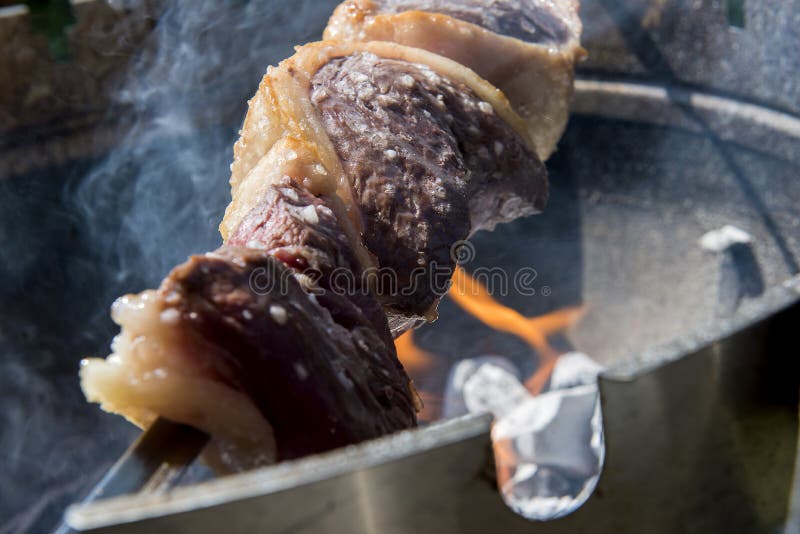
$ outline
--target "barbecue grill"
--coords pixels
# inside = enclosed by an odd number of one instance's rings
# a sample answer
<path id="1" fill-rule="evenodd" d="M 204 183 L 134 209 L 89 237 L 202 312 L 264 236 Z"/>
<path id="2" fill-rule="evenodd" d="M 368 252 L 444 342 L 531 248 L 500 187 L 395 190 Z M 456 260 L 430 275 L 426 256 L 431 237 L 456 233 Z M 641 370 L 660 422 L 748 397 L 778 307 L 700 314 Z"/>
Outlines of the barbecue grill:
<path id="1" fill-rule="evenodd" d="M 572 514 L 552 521 L 532 522 L 510 511 L 498 492 L 488 415 L 465 415 L 317 456 L 217 479 L 195 465 L 179 486 L 155 485 L 148 490 L 68 507 L 65 520 L 72 529 L 94 532 L 450 532 L 794 532 L 800 529 L 800 488 L 797 484 L 799 366 L 793 343 L 800 314 L 800 55 L 800 38 L 790 21 L 800 13 L 799 2 L 583 1 L 587 60 L 580 68 L 569 127 L 548 165 L 552 193 L 546 212 L 475 236 L 473 266 L 534 267 L 537 296 L 509 294 L 502 303 L 531 316 L 583 304 L 587 314 L 556 342 L 587 353 L 607 368 L 598 378 L 606 453 L 598 484 L 586 502 Z M 37 414 L 37 421 L 73 419 L 86 435 L 59 428 L 65 446 L 49 445 L 53 459 L 23 469 L 19 444 L 8 457 L 15 487 L 10 529 L 50 528 L 68 503 L 79 502 L 134 433 L 107 417 L 73 415 L 94 409 L 78 403 L 77 385 L 61 386 L 74 376 L 77 349 L 98 352 L 108 340 L 108 324 L 64 343 L 77 324 L 103 311 L 120 284 L 142 283 L 159 274 L 140 271 L 155 264 L 168 266 L 174 258 L 124 263 L 131 273 L 92 280 L 83 262 L 98 258 L 89 238 L 58 229 L 59 224 L 88 216 L 69 205 L 51 214 L 40 209 L 84 193 L 87 175 L 95 180 L 117 148 L 94 142 L 78 160 L 14 164 L 1 184 L 9 211 L 3 226 L 11 250 L 31 242 L 41 256 L 47 248 L 72 257 L 37 286 L 46 270 L 21 253 L 16 267 L 6 253 L 0 273 L 10 281 L 2 313 L 9 330 L 0 337 L 21 377 L 45 375 L 56 384 L 44 396 L 67 392 L 67 409 Z M 448 300 L 443 302 L 439 320 L 417 333 L 419 346 L 441 358 L 436 368 L 447 369 L 459 359 L 491 353 L 518 356 L 526 350 L 512 337 L 480 327 Z M 226 147 L 231 116 L 201 117 L 198 131 L 165 131 L 167 143 L 188 142 L 201 147 Z M 21 486 L 24 471 L 62 465 L 46 483 L 67 488 L 34 512 L 21 513 L 36 498 Z M 301 26 L 288 24 L 278 40 L 288 45 L 304 41 L 309 27 L 321 28 L 334 2 L 299 9 L 310 17 Z M 13 141 L 9 129 L 0 147 L 7 162 L 25 156 L 38 144 L 70 142 L 69 132 Z M 135 135 L 120 134 L 126 150 L 148 155 L 165 139 L 148 136 L 134 125 Z M 88 295 L 74 316 L 48 332 L 45 327 L 74 303 L 76 276 Z M 742 230 L 747 238 L 704 247 L 703 236 L 726 226 Z M 47 229 L 22 238 L 11 234 L 13 218 Z M 430 372 L 419 386 L 440 392 L 447 375 Z M 53 309 L 37 319 L 33 312 L 55 292 L 62 291 Z M 194 252 L 213 240 L 214 224 L 208 224 L 207 234 L 186 245 Z M 51 176 L 66 176 L 64 196 L 48 192 Z M 174 443 L 151 433 L 149 446 L 168 450 Z M 33 295 L 16 313 L 11 305 L 24 289 Z M 60 359 L 58 363 L 35 363 L 40 348 Z M 184 5 L 158 14 L 178 22 Z M 226 202 L 223 186 L 204 191 L 219 196 L 216 207 Z M 14 432 L 26 432 L 22 421 L 12 419 Z M 275 17 L 289 17 L 282 7 L 273 7 Z M 121 168 L 135 177 L 142 170 Z M 11 412 L 19 406 L 4 398 Z"/>

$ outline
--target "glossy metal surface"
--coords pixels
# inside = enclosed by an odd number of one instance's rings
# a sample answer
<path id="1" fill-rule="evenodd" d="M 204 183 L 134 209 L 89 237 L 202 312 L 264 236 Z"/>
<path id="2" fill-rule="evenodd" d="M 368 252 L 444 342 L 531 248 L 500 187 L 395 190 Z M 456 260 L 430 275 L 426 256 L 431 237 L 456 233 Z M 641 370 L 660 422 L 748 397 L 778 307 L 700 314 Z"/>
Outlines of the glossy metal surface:
<path id="1" fill-rule="evenodd" d="M 141 492 L 143 493 L 167 491 L 195 459 L 208 442 L 208 436 L 195 428 L 169 421 L 158 417 L 139 437 L 109 470 L 83 500 L 81 504 L 86 505 L 98 500 Z M 65 522 L 56 530 L 56 534 L 66 534 L 73 531 Z"/>

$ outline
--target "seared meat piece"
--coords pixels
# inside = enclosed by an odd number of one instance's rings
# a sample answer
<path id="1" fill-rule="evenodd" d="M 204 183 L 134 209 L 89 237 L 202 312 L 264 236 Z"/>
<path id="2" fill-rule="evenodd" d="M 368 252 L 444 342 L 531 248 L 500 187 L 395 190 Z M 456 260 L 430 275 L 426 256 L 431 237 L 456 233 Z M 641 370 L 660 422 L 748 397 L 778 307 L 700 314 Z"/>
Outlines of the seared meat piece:
<path id="1" fill-rule="evenodd" d="M 122 329 L 112 342 L 112 354 L 106 359 L 89 358 L 81 361 L 81 386 L 88 401 L 100 403 L 104 410 L 122 415 L 139 427 L 148 427 L 158 416 L 197 427 L 213 437 L 204 454 L 209 464 L 223 471 L 244 469 L 276 461 L 276 447 L 272 428 L 246 393 L 236 387 L 236 372 L 214 348 L 191 335 L 183 326 L 187 319 L 169 304 L 178 304 L 180 297 L 160 290 L 151 290 L 119 298 L 112 307 L 112 318 Z"/>
<path id="2" fill-rule="evenodd" d="M 386 0 L 373 0 L 372 5 L 376 14 L 396 14 L 411 11 L 419 11 L 447 15 L 456 19 L 474 24 L 496 33 L 532 43 L 559 46 L 571 39 L 570 19 L 566 18 L 576 9 L 575 2 L 558 2 L 535 0 Z"/>
<path id="3" fill-rule="evenodd" d="M 392 344 L 387 344 L 361 310 L 346 298 L 327 291 L 317 297 L 308 294 L 284 264 L 263 251 L 234 247 L 223 247 L 212 254 L 194 257 L 171 273 L 160 290 L 176 300 L 166 308 L 176 310 L 188 334 L 212 347 L 222 360 L 234 387 L 246 393 L 272 427 L 279 459 L 293 458 L 342 446 L 413 426 L 415 422 L 415 410 L 408 378 L 397 358 Z"/>
<path id="4" fill-rule="evenodd" d="M 210 254 L 194 257 L 171 272 L 158 291 L 121 299 L 115 306 L 114 318 L 123 328 L 114 345 L 114 353 L 107 360 L 86 360 L 81 370 L 83 387 L 89 400 L 100 401 L 105 409 L 121 413 L 137 424 L 147 425 L 159 415 L 200 428 L 213 436 L 212 446 L 205 452 L 208 463 L 221 470 L 234 470 L 323 451 L 414 426 L 416 396 L 397 357 L 383 315 L 369 318 L 350 298 L 328 291 L 308 292 L 297 279 L 295 271 L 265 251 L 252 248 L 225 246 Z"/>
<path id="5" fill-rule="evenodd" d="M 543 161 L 551 155 L 566 123 L 575 62 L 586 54 L 579 43 L 582 26 L 577 14 L 579 3 L 575 0 L 527 0 L 523 2 L 508 0 L 346 0 L 335 11 L 325 32 L 325 38 L 350 41 L 388 41 L 431 51 L 454 60 L 470 68 L 503 91 L 517 112 L 527 123 L 538 154 Z"/>
<path id="6" fill-rule="evenodd" d="M 542 164 L 523 138 L 495 113 L 493 107 L 464 84 L 443 77 L 426 65 L 359 52 L 349 56 L 333 59 L 312 76 L 311 102 L 321 114 L 323 123 L 352 186 L 366 248 L 375 256 L 384 275 L 378 278 L 377 295 L 391 317 L 414 319 L 430 314 L 454 268 L 451 246 L 480 228 L 491 228 L 497 223 L 541 211 L 546 201 L 546 174 Z"/>
<path id="7" fill-rule="evenodd" d="M 227 240 L 253 205 L 256 193 L 287 174 L 315 195 L 337 194 L 344 206 L 340 222 L 364 271 L 377 274 L 371 286 L 382 304 L 394 337 L 424 320 L 435 319 L 437 303 L 452 270 L 451 246 L 476 230 L 541 210 L 547 194 L 545 169 L 534 152 L 523 122 L 498 90 L 461 65 L 428 52 L 387 43 L 320 43 L 302 46 L 293 57 L 268 72 L 251 104 L 235 153 L 231 179 L 233 198 L 220 229 Z"/>
<path id="8" fill-rule="evenodd" d="M 373 324 L 374 330 L 388 345 L 393 346 L 385 315 L 367 283 L 368 279 L 356 257 L 334 209 L 341 213 L 340 202 L 336 196 L 321 195 L 317 198 L 287 177 L 269 186 L 262 199 L 255 205 L 228 239 L 226 244 L 263 250 L 290 267 L 306 289 L 314 293 L 319 302 L 334 305 L 339 299 L 326 298 L 325 294 L 329 292 L 350 300 Z"/>
<path id="9" fill-rule="evenodd" d="M 269 185 L 266 191 L 227 240 L 227 244 L 265 250 L 299 272 L 312 276 L 315 272 L 318 279 L 340 266 L 358 271 L 359 265 L 351 251 L 348 239 L 340 227 L 336 216 L 331 207 L 335 199 L 313 195 L 287 178 Z"/>

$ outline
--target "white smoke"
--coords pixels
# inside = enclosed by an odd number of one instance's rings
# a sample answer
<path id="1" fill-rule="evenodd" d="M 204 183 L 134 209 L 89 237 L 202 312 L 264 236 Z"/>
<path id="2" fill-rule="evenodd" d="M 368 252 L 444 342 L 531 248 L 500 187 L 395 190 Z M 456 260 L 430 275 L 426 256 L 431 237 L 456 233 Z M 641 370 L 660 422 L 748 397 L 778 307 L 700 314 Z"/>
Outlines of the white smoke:
<path id="1" fill-rule="evenodd" d="M 116 282 L 111 290 L 139 290 L 141 284 L 154 285 L 175 264 L 181 262 L 187 255 L 213 249 L 220 243 L 217 228 L 228 200 L 228 166 L 232 158 L 232 146 L 246 110 L 246 106 L 267 66 L 290 56 L 294 45 L 318 39 L 335 1 L 301 0 L 290 2 L 243 0 L 225 2 L 181 0 L 169 2 L 163 12 L 156 17 L 153 32 L 130 67 L 128 78 L 114 99 L 120 108 L 129 110 L 128 116 L 112 119 L 133 125 L 118 146 L 99 163 L 75 189 L 73 198 L 82 213 L 99 261 L 106 265 Z M 141 1 L 113 2 L 114 7 L 144 11 L 149 2 Z"/>

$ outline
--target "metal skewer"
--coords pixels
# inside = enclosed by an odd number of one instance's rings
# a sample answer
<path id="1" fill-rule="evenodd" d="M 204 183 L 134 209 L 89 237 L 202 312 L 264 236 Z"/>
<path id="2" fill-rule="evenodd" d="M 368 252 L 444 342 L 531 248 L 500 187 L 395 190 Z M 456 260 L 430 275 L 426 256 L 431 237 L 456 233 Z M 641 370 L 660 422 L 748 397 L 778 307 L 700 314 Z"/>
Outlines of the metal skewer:
<path id="1" fill-rule="evenodd" d="M 83 500 L 82 505 L 101 499 L 139 492 L 152 492 L 163 491 L 174 485 L 208 442 L 208 435 L 192 427 L 167 420 L 159 416 L 138 438 L 117 461 Z M 55 532 L 59 534 L 74 532 L 64 521 Z"/>

